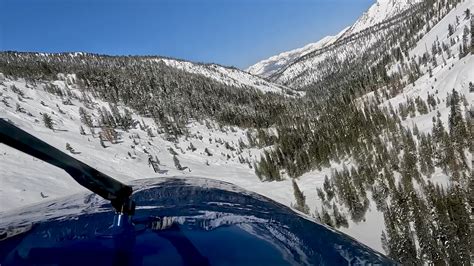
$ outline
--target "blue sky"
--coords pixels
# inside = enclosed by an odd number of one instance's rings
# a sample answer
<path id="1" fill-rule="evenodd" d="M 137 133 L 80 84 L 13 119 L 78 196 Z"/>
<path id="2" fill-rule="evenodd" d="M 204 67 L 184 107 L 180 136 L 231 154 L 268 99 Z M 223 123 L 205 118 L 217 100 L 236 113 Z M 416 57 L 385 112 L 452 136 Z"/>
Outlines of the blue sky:
<path id="1" fill-rule="evenodd" d="M 345 27 L 351 24 L 375 1 L 371 0 L 0 0 L 0 50 L 52 52 L 80 51 L 116 55 L 160 55 L 201 62 L 211 62 L 244 68 L 258 61 L 287 50 L 297 48 L 318 40 L 327 35 L 335 34 Z"/>

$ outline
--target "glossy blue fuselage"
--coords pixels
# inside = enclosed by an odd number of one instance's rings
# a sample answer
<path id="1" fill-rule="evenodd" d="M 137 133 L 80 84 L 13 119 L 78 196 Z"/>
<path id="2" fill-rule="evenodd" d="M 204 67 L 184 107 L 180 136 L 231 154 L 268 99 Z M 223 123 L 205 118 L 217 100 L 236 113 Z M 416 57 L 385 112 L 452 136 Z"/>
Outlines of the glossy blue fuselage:
<path id="1" fill-rule="evenodd" d="M 187 178 L 166 178 L 135 181 L 133 198 L 137 204 L 136 214 L 132 217 L 115 215 L 109 203 L 92 194 L 85 194 L 0 215 L 0 265 L 7 265 L 213 265 L 362 265 L 369 264 L 390 265 L 394 262 L 351 238 L 305 217 L 284 206 L 259 195 L 245 191 L 231 184 L 194 177 Z"/>

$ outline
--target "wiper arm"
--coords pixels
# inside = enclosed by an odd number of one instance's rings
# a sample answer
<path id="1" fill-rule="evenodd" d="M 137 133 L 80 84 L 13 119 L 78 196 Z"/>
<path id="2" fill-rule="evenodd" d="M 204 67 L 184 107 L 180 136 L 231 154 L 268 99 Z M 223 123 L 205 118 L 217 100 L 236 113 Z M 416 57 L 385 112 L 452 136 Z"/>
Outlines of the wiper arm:
<path id="1" fill-rule="evenodd" d="M 28 133 L 3 119 L 0 119 L 0 143 L 3 143 L 13 148 L 21 151 L 64 170 L 76 180 L 79 184 L 109 201 L 118 213 L 133 215 L 135 208 L 135 204 L 130 198 L 133 191 L 131 187 L 120 182 L 80 161 L 70 156 Z"/>

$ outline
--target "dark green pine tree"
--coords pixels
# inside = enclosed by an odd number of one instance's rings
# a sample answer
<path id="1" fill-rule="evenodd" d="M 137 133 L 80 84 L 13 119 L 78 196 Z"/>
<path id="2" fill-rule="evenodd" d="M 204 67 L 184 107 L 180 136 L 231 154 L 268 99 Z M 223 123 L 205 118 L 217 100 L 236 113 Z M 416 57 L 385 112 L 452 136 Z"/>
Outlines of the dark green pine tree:
<path id="1" fill-rule="evenodd" d="M 466 197 L 464 196 L 465 191 L 458 186 L 455 185 L 448 189 L 447 202 L 447 209 L 451 220 L 454 225 L 455 232 L 453 232 L 455 236 L 453 240 L 453 246 L 456 251 L 456 258 L 451 260 L 452 263 L 462 265 L 469 265 L 471 262 L 471 254 L 472 250 L 470 250 L 474 232 L 471 231 L 471 223 L 472 223 L 467 207 Z"/>
<path id="2" fill-rule="evenodd" d="M 411 183 L 413 179 L 417 181 L 421 181 L 421 177 L 418 171 L 418 167 L 417 165 L 418 159 L 416 145 L 412 134 L 410 130 L 407 130 L 404 135 L 403 141 L 404 149 L 401 167 L 402 181 L 405 187 L 407 183 Z"/>
<path id="3" fill-rule="evenodd" d="M 422 134 L 420 138 L 419 150 L 420 152 L 419 160 L 420 168 L 421 173 L 429 177 L 433 174 L 435 170 L 434 166 L 433 157 L 434 152 L 432 140 L 431 135 L 426 135 Z"/>
<path id="4" fill-rule="evenodd" d="M 296 203 L 294 206 L 294 208 L 304 213 L 309 214 L 309 208 L 307 204 L 306 203 L 306 198 L 302 192 L 299 188 L 295 180 L 293 178 L 292 182 Z"/>
<path id="5" fill-rule="evenodd" d="M 321 212 L 320 214 L 321 222 L 329 226 L 334 227 L 334 223 L 330 215 L 324 206 L 322 206 Z"/>
<path id="6" fill-rule="evenodd" d="M 450 107 L 450 111 L 448 123 L 449 127 L 450 140 L 453 146 L 453 150 L 454 156 L 450 159 L 455 161 L 450 163 L 455 166 L 459 165 L 464 168 L 467 168 L 467 160 L 464 154 L 464 149 L 468 147 L 467 141 L 469 138 L 466 124 L 463 118 L 461 107 L 461 100 L 458 92 L 453 89 L 451 96 Z M 458 169 L 451 169 L 454 171 Z"/>
<path id="7" fill-rule="evenodd" d="M 471 32 L 471 54 L 474 54 L 474 16 L 471 15 L 471 19 L 470 24 L 471 24 L 470 28 Z"/>
<path id="8" fill-rule="evenodd" d="M 53 126 L 53 122 L 51 116 L 46 113 L 43 113 L 42 116 L 43 122 L 46 127 L 50 129 L 54 130 Z"/>
<path id="9" fill-rule="evenodd" d="M 391 202 L 392 212 L 390 216 L 393 221 L 397 234 L 394 240 L 394 254 L 398 261 L 405 265 L 419 265 L 420 261 L 417 257 L 417 252 L 414 237 L 411 226 L 411 217 L 410 194 L 414 191 L 409 186 L 407 191 L 402 186 L 400 182 L 396 191 L 393 195 Z"/>
<path id="10" fill-rule="evenodd" d="M 443 257 L 446 262 L 445 264 L 456 264 L 460 259 L 457 249 L 459 242 L 458 238 L 456 235 L 456 228 L 449 214 L 449 209 L 447 199 L 447 195 L 445 191 L 442 187 L 437 184 L 431 191 L 428 195 L 434 210 L 434 216 L 437 224 L 433 228 L 433 234 L 435 238 L 440 245 L 439 246 L 442 250 Z"/>
<path id="11" fill-rule="evenodd" d="M 434 149 L 435 157 L 435 165 L 441 168 L 446 174 L 447 172 L 448 162 L 449 158 L 447 155 L 448 146 L 450 141 L 449 142 L 449 137 L 440 118 L 439 117 L 440 115 L 438 111 L 438 115 L 439 114 L 434 123 L 432 131 L 433 139 L 435 145 Z"/>
<path id="12" fill-rule="evenodd" d="M 339 210 L 336 204 L 333 202 L 332 208 L 333 210 L 334 224 L 336 228 L 343 227 L 347 228 L 348 226 L 348 222 L 346 218 Z"/>
<path id="13" fill-rule="evenodd" d="M 261 157 L 260 162 L 256 165 L 258 165 L 258 171 L 263 181 L 282 181 L 279 168 L 277 164 L 274 160 L 269 151 L 265 150 L 263 155 Z"/>
<path id="14" fill-rule="evenodd" d="M 423 198 L 418 195 L 418 193 L 411 193 L 411 206 L 413 209 L 412 213 L 414 222 L 414 227 L 418 242 L 420 258 L 425 262 L 429 263 L 433 263 L 436 265 L 443 262 L 441 258 L 441 252 L 439 249 L 435 239 L 432 234 L 431 228 L 432 222 L 430 214 L 428 207 Z"/>

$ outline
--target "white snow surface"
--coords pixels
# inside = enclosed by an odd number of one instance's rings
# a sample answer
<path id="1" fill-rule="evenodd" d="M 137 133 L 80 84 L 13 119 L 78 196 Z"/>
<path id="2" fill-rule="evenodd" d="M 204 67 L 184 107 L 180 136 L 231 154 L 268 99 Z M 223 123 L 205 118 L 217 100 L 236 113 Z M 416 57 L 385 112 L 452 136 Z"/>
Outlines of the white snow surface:
<path id="1" fill-rule="evenodd" d="M 432 28 L 428 33 L 424 35 L 422 39 L 417 43 L 416 47 L 409 52 L 410 58 L 417 56 L 421 56 L 425 53 L 427 49 L 431 53 L 432 44 L 436 41 L 443 42 L 450 45 L 450 38 L 453 38 L 456 44 L 451 49 L 455 56 L 458 52 L 458 46 L 462 39 L 463 30 L 465 26 L 469 26 L 470 21 L 464 18 L 464 13 L 466 9 L 473 10 L 474 6 L 474 1 L 470 0 L 465 0 L 464 2 L 458 3 L 458 6 L 452 10 L 440 21 L 435 25 Z M 454 32 L 452 36 L 448 36 L 448 29 L 450 23 L 454 28 Z M 456 24 L 457 16 L 459 20 L 459 24 Z M 440 57 L 437 62 L 441 62 Z"/>
<path id="2" fill-rule="evenodd" d="M 356 33 L 375 25 L 380 23 L 408 9 L 413 5 L 418 3 L 423 0 L 378 0 L 345 32 L 343 37 Z"/>
<path id="3" fill-rule="evenodd" d="M 341 33 L 335 36 L 327 36 L 317 42 L 309 44 L 301 48 L 296 49 L 289 51 L 284 52 L 261 61 L 247 68 L 246 71 L 254 75 L 265 77 L 269 77 L 277 71 L 288 64 L 306 54 L 331 44 L 338 39 L 339 35 L 345 32 L 346 29 L 342 30 Z"/>

